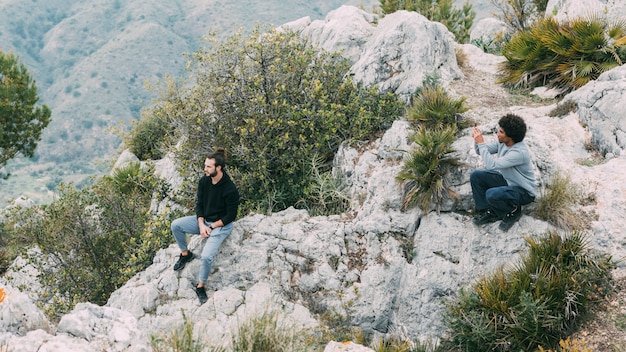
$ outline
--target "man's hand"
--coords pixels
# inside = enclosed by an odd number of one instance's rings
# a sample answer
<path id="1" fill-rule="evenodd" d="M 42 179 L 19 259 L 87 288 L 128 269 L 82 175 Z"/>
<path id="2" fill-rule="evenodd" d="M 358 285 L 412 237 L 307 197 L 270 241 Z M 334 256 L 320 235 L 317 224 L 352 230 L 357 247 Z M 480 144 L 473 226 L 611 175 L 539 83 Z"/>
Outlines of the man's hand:
<path id="1" fill-rule="evenodd" d="M 481 144 L 484 143 L 484 139 L 482 133 L 477 127 L 473 127 L 472 132 L 472 134 L 471 134 L 477 144 Z"/>
<path id="2" fill-rule="evenodd" d="M 211 232 L 211 228 L 203 224 L 201 224 L 200 227 L 200 235 L 205 238 L 207 238 L 209 237 Z"/>

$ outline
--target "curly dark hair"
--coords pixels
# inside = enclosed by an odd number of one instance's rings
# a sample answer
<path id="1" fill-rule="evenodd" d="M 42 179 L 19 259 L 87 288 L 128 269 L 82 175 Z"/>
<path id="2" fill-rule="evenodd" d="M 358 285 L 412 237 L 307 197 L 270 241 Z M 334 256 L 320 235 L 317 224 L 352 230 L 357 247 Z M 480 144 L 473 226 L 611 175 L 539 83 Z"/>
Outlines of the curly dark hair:
<path id="1" fill-rule="evenodd" d="M 527 130 L 527 127 L 524 121 L 520 116 L 510 113 L 502 117 L 501 117 L 498 123 L 500 127 L 504 130 L 505 134 L 509 137 L 516 143 L 523 141 Z"/>

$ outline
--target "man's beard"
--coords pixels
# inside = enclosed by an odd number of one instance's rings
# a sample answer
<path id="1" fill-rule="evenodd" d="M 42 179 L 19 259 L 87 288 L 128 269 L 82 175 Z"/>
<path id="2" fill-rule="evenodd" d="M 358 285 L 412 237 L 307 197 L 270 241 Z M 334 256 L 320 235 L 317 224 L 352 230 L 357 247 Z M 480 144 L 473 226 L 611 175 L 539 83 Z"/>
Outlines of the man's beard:
<path id="1" fill-rule="evenodd" d="M 210 175 L 207 176 L 211 177 L 211 178 L 216 176 L 217 175 L 217 171 L 214 171 L 208 174 Z"/>

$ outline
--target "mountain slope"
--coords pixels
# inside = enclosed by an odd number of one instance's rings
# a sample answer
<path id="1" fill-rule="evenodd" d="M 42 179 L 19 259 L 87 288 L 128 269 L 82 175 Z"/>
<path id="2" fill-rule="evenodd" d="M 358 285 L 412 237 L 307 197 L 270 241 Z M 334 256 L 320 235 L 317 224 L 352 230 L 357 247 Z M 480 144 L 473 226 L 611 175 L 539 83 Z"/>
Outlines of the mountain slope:
<path id="1" fill-rule="evenodd" d="M 235 2 L 223 0 L 135 0 L 92 0 L 88 1 L 68 0 L 9 0 L 0 2 L 0 50 L 17 53 L 36 79 L 42 103 L 47 104 L 52 110 L 52 122 L 44 132 L 35 156 L 32 160 L 18 159 L 6 166 L 12 176 L 8 181 L 0 181 L 0 206 L 12 199 L 24 194 L 38 202 L 48 202 L 57 183 L 61 181 L 70 181 L 80 184 L 89 176 L 107 171 L 109 167 L 108 159 L 116 157 L 121 140 L 111 131 L 121 126 L 127 129 L 131 121 L 139 118 L 141 108 L 149 105 L 153 95 L 144 88 L 144 81 L 153 82 L 169 75 L 177 77 L 184 75 L 185 53 L 193 53 L 201 44 L 201 37 L 211 30 L 226 35 L 239 28 L 250 28 L 256 24 L 281 24 L 306 16 L 316 19 L 322 18 L 330 11 L 345 3 L 372 8 L 378 1 L 315 0 L 311 1 L 263 1 Z"/>

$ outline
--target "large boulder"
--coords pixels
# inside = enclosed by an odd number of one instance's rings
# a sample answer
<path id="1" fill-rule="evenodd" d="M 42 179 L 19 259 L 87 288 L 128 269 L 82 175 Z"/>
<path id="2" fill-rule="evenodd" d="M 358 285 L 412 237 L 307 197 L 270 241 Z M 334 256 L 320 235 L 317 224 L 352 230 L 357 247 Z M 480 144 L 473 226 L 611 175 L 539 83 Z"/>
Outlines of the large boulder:
<path id="1" fill-rule="evenodd" d="M 338 51 L 352 62 L 351 74 L 354 80 L 367 86 L 377 85 L 381 91 L 392 91 L 408 100 L 417 88 L 421 87 L 425 78 L 437 76 L 442 84 L 446 85 L 452 80 L 462 78 L 463 74 L 457 66 L 454 36 L 443 24 L 430 21 L 425 17 L 416 12 L 398 11 L 380 18 L 352 6 L 343 6 L 338 9 L 330 12 L 324 20 L 313 21 L 306 27 L 307 20 L 300 20 L 281 26 L 297 31 L 311 43 L 329 51 Z"/>
<path id="2" fill-rule="evenodd" d="M 490 17 L 488 17 L 481 20 L 475 24 L 472 28 L 470 32 L 470 42 L 476 42 L 484 44 L 488 44 L 494 41 L 498 36 L 502 36 L 508 32 L 507 25 L 502 21 L 498 19 Z"/>
<path id="3" fill-rule="evenodd" d="M 626 2 L 619 0 L 549 0 L 546 7 L 546 16 L 553 16 L 560 21 L 566 20 L 570 20 L 581 17 L 586 18 L 593 16 L 602 16 L 612 20 L 621 20 L 626 14 Z"/>
<path id="4" fill-rule="evenodd" d="M 563 101 L 571 100 L 576 101 L 581 122 L 587 125 L 593 136 L 592 141 L 602 154 L 621 155 L 626 147 L 626 111 L 622 108 L 626 102 L 626 66 L 620 66 L 599 76 L 597 80 L 591 82 L 564 97 Z"/>
<path id="5" fill-rule="evenodd" d="M 30 331 L 39 329 L 49 331 L 51 327 L 47 319 L 39 308 L 35 304 L 33 299 L 26 294 L 6 283 L 0 283 L 0 287 L 6 296 L 4 300 L 0 302 L 0 335 L 5 334 L 24 336 Z"/>

